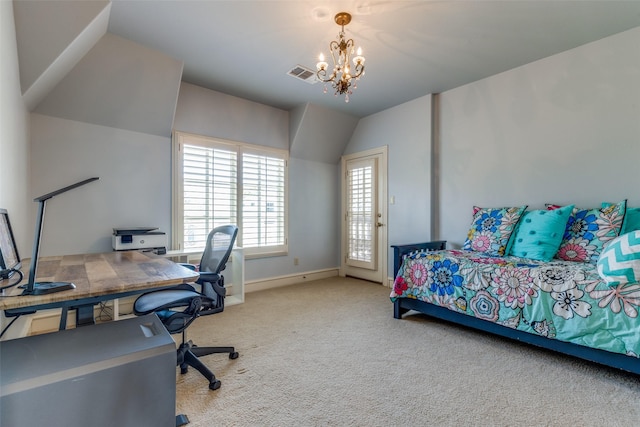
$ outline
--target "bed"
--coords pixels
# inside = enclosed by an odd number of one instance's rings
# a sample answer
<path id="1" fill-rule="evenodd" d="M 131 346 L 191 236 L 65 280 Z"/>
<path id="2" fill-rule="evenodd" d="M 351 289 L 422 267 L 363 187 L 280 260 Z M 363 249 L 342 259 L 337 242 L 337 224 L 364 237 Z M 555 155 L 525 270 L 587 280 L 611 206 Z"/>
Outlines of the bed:
<path id="1" fill-rule="evenodd" d="M 394 318 L 399 319 L 412 309 L 427 315 L 630 372 L 640 375 L 640 318 L 638 314 L 640 302 L 640 284 L 624 284 L 613 287 L 603 282 L 594 264 L 560 260 L 538 261 L 512 256 L 494 256 L 466 250 L 446 250 L 446 241 L 438 241 L 394 246 L 394 284 L 390 297 L 394 307 Z"/>

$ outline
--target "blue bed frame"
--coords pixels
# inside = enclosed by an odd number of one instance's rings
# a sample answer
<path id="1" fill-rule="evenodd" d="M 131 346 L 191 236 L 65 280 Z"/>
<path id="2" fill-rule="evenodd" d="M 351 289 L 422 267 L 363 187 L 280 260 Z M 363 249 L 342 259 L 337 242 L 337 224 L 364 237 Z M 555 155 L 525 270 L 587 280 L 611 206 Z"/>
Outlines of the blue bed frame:
<path id="1" fill-rule="evenodd" d="M 640 358 L 610 352 L 548 338 L 514 329 L 447 309 L 427 302 L 409 298 L 399 298 L 394 301 L 394 318 L 399 319 L 411 309 L 433 317 L 512 339 L 586 360 L 640 375 Z M 435 241 L 404 245 L 393 245 L 394 255 L 394 278 L 396 277 L 405 256 L 420 251 L 429 251 L 442 250 L 446 248 L 446 241 Z"/>

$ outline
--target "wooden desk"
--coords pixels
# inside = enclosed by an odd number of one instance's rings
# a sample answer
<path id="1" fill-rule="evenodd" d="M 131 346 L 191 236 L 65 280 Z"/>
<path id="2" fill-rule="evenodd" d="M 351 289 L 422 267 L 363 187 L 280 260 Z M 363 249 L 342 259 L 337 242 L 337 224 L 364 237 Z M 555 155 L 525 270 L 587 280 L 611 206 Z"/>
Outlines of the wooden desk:
<path id="1" fill-rule="evenodd" d="M 111 300 L 194 281 L 198 278 L 198 274 L 167 259 L 135 251 L 94 254 L 70 255 L 51 257 L 43 257 L 39 259 L 37 281 L 67 281 L 76 284 L 76 289 L 42 295 L 21 295 L 22 289 L 17 286 L 6 290 L 0 295 L 0 308 L 9 317 L 21 314 L 30 314 L 42 309 L 63 308 L 60 324 L 61 331 L 66 328 L 67 310 L 72 309 L 76 310 L 76 326 L 95 324 L 93 313 L 94 305 L 107 300 Z M 29 272 L 29 262 L 23 262 L 22 271 Z M 21 283 L 26 283 L 28 278 L 26 273 Z M 2 280 L 0 286 L 5 285 L 8 281 Z"/>

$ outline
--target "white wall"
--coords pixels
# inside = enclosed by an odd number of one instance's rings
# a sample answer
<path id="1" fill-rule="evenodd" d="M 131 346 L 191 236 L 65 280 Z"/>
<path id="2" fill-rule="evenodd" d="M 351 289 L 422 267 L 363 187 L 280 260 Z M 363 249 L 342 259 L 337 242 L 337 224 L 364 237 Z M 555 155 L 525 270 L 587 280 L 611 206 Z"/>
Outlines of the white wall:
<path id="1" fill-rule="evenodd" d="M 29 114 L 21 96 L 17 49 L 13 13 L 13 3 L 9 1 L 0 1 L 0 75 L 0 207 L 8 210 L 18 245 L 19 252 L 22 257 L 27 257 L 33 233 L 33 226 L 29 212 L 30 205 L 29 180 Z"/>
<path id="2" fill-rule="evenodd" d="M 291 274 L 308 272 L 338 267 L 340 263 L 340 192 L 340 166 L 331 164 L 290 158 L 289 167 L 289 254 L 286 256 L 248 260 L 246 272 L 246 280 L 275 277 Z M 294 266 L 294 258 L 298 258 L 300 265 Z"/>
<path id="3" fill-rule="evenodd" d="M 640 154 L 640 28 L 636 28 L 441 94 L 440 236 L 458 246 L 463 243 L 470 224 L 472 205 L 491 207 L 527 204 L 532 208 L 540 208 L 546 203 L 574 203 L 582 207 L 596 207 L 603 201 L 618 201 L 627 197 L 631 206 L 640 206 L 638 158 Z"/>
<path id="4" fill-rule="evenodd" d="M 100 180 L 58 196 L 48 201 L 42 244 L 42 255 L 111 251 L 111 228 L 129 226 L 155 226 L 166 232 L 171 242 L 171 138 L 32 113 L 31 140 L 33 149 L 31 154 L 32 180 L 30 199 L 92 176 L 98 176 Z M 247 281 L 337 267 L 339 263 L 339 166 L 291 158 L 290 175 L 289 255 L 247 261 L 245 271 Z M 179 130 L 281 148 L 288 148 L 288 112 L 281 110 L 183 83 L 186 92 L 180 92 L 174 127 Z M 29 239 L 33 236 L 34 217 L 30 217 Z M 299 258 L 299 265 L 294 265 L 293 258 Z M 31 202 L 31 209 L 35 213 L 36 204 Z"/>
<path id="5" fill-rule="evenodd" d="M 29 257 L 30 243 L 33 236 L 33 226 L 29 209 L 30 205 L 29 183 L 29 114 L 21 95 L 17 48 L 13 12 L 13 3 L 9 1 L 0 1 L 0 69 L 0 206 L 8 211 L 21 257 Z M 24 335 L 29 323 L 25 315 L 8 330 L 3 339 L 12 339 Z M 0 328 L 4 329 L 8 319 L 0 314 Z"/>
<path id="6" fill-rule="evenodd" d="M 288 115 L 286 111 L 211 90 L 187 83 L 181 82 L 174 122 L 174 129 L 191 133 L 288 150 L 289 146 L 289 126 Z"/>
<path id="7" fill-rule="evenodd" d="M 112 251 L 111 235 L 113 227 L 140 226 L 155 226 L 166 232 L 170 238 L 171 214 L 171 138 L 147 134 L 47 116 L 33 113 L 31 117 L 31 156 L 32 180 L 31 199 L 90 177 L 98 176 L 99 180 L 50 199 L 47 204 L 41 250 L 43 256 L 92 252 Z M 34 212 L 37 205 L 32 202 Z"/>
<path id="8" fill-rule="evenodd" d="M 395 203 L 388 206 L 388 245 L 409 243 L 430 240 L 431 214 L 431 95 L 427 95 L 361 119 L 358 124 L 344 154 L 351 154 L 386 145 L 388 146 L 388 195 L 395 198 Z M 388 271 L 393 272 L 392 252 L 389 248 Z"/>
<path id="9" fill-rule="evenodd" d="M 339 261 L 339 165 L 302 160 L 291 157 L 289 164 L 289 253 L 283 256 L 247 260 L 245 266 L 245 279 L 249 281 L 338 267 Z M 289 116 L 287 111 L 224 94 L 186 83 L 182 83 L 173 127 L 178 130 L 214 137 L 284 149 L 289 149 Z M 294 266 L 294 258 L 299 258 L 299 265 Z"/>

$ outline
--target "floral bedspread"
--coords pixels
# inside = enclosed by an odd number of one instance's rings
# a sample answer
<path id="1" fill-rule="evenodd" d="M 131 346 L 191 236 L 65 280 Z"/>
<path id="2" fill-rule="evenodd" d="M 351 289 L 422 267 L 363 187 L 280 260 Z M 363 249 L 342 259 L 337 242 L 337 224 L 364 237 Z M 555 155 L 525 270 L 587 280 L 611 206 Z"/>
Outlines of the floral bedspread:
<path id="1" fill-rule="evenodd" d="M 640 303 L 640 283 L 610 287 L 601 280 L 595 264 L 556 260 L 549 262 L 536 261 L 511 256 L 493 257 L 477 252 L 462 250 L 447 250 L 420 253 L 405 257 L 403 264 L 398 272 L 391 295 L 392 301 L 398 298 L 414 298 L 515 329 L 581 345 L 638 357 L 640 353 L 640 319 L 638 315 Z"/>

